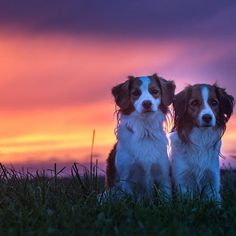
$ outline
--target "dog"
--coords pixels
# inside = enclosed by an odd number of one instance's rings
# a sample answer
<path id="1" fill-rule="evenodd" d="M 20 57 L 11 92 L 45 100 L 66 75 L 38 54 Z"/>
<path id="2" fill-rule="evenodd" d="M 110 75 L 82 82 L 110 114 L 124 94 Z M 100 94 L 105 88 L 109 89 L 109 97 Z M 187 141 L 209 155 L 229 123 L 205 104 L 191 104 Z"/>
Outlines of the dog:
<path id="1" fill-rule="evenodd" d="M 226 128 L 226 124 L 232 115 L 234 103 L 234 97 L 226 93 L 225 89 L 218 87 L 215 83 L 214 85 L 204 84 L 197 84 L 192 86 L 188 86 L 174 97 L 173 107 L 175 112 L 174 123 L 174 131 L 170 136 L 170 154 L 172 173 L 173 178 L 177 192 L 184 194 L 188 193 L 188 196 L 193 197 L 200 197 L 202 199 L 221 201 L 220 190 L 220 177 L 219 160 L 221 144 L 221 140 Z"/>
<path id="2" fill-rule="evenodd" d="M 117 142 L 107 158 L 106 179 L 106 184 L 108 189 L 114 188 L 118 188 L 123 192 L 132 196 L 136 196 L 139 200 L 146 196 L 153 200 L 154 192 L 154 185 L 161 189 L 163 192 L 169 196 L 171 195 L 171 186 L 169 172 L 169 162 L 167 154 L 167 138 L 163 128 L 163 122 L 164 122 L 168 111 L 168 107 L 173 101 L 175 89 L 175 85 L 173 81 L 168 81 L 155 74 L 150 76 L 145 76 L 139 77 L 129 76 L 127 81 L 112 88 L 112 94 L 119 109 L 118 111 L 117 138 Z"/>

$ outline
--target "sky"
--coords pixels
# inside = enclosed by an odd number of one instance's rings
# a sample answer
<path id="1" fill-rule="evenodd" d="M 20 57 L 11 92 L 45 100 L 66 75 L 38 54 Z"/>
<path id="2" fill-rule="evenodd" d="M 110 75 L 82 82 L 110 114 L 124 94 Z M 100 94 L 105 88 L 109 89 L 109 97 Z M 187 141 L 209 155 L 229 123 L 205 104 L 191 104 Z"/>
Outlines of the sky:
<path id="1" fill-rule="evenodd" d="M 115 107 L 110 89 L 117 84 L 125 81 L 128 75 L 140 76 L 156 73 L 167 79 L 175 80 L 178 92 L 188 84 L 217 82 L 221 87 L 225 87 L 229 93 L 236 97 L 236 30 L 236 1 L 207 0 L 201 1 L 178 0 L 174 1 L 166 0 L 133 0 L 107 1 L 76 0 L 4 1 L 0 0 L 0 139 L 0 162 L 14 165 L 29 166 L 46 166 L 55 162 L 67 165 L 74 162 L 86 163 L 89 158 L 93 129 L 95 133 L 94 156 L 102 165 L 115 141 L 114 129 L 116 125 L 116 119 L 114 115 Z M 236 117 L 234 114 L 229 122 L 224 136 L 222 152 L 225 157 L 222 162 L 230 161 L 234 165 L 232 157 L 236 157 Z"/>

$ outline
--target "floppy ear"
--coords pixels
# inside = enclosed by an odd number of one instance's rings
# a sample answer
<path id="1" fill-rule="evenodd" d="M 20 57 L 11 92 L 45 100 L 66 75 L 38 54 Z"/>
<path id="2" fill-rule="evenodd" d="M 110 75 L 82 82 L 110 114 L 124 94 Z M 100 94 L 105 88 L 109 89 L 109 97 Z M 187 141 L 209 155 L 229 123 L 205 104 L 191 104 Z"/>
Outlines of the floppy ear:
<path id="1" fill-rule="evenodd" d="M 152 77 L 157 80 L 158 84 L 161 86 L 162 96 L 162 102 L 165 106 L 169 106 L 173 101 L 175 90 L 176 87 L 174 81 L 169 81 L 162 78 L 158 76 L 156 75 L 158 74 L 153 74 Z"/>
<path id="2" fill-rule="evenodd" d="M 234 102 L 234 97 L 226 93 L 225 89 L 221 88 L 220 88 L 216 85 L 215 84 L 216 90 L 216 91 L 220 104 L 220 109 L 221 111 L 224 115 L 225 122 L 227 122 L 231 116 L 233 112 Z"/>
<path id="3" fill-rule="evenodd" d="M 121 110 L 124 110 L 128 108 L 130 104 L 129 93 L 129 88 L 131 76 L 129 76 L 129 80 L 116 86 L 112 88 L 112 95 L 114 96 L 116 104 Z"/>
<path id="4" fill-rule="evenodd" d="M 173 105 L 174 110 L 175 114 L 175 121 L 177 122 L 183 118 L 187 109 L 187 89 L 184 89 L 184 90 L 180 92 L 176 95 L 174 96 Z"/>
<path id="5" fill-rule="evenodd" d="M 174 113 L 174 129 L 176 129 L 179 135 L 179 136 L 184 143 L 188 143 L 189 141 L 189 134 L 191 130 L 191 125 L 188 124 L 188 120 L 186 120 L 186 114 L 188 106 L 187 106 L 189 94 L 190 94 L 190 86 L 188 86 L 182 91 L 175 95 L 173 103 Z"/>

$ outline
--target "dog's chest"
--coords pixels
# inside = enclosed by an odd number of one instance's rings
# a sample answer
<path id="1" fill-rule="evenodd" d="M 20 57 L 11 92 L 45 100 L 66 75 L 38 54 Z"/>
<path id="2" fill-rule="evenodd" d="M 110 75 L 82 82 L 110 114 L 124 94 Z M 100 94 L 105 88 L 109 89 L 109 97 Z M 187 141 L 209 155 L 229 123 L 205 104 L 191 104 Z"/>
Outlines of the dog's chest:
<path id="1" fill-rule="evenodd" d="M 185 150 L 187 153 L 189 149 L 189 153 L 190 159 L 191 161 L 191 158 L 194 163 L 200 163 L 197 165 L 209 165 L 216 161 L 218 161 L 218 157 L 220 149 L 220 134 L 218 131 L 214 130 L 210 127 L 209 130 L 194 129 L 191 134 L 191 140 L 192 144 L 187 148 L 185 144 Z"/>
<path id="2" fill-rule="evenodd" d="M 144 173 L 149 173 L 153 166 L 157 166 L 164 169 L 164 166 L 168 166 L 167 145 L 167 138 L 164 131 L 162 126 L 164 119 L 164 115 L 161 113 L 156 113 L 152 116 L 146 117 L 145 119 L 141 119 L 139 114 L 134 113 L 130 116 L 122 116 L 117 131 L 117 139 L 118 139 L 116 156 L 115 163 L 120 177 L 124 177 L 132 170 L 132 166 L 138 166 L 143 169 Z"/>
<path id="3" fill-rule="evenodd" d="M 217 148 L 214 146 L 215 147 L 198 146 L 200 147 L 192 146 L 191 147 L 185 148 L 183 146 L 183 158 L 187 159 L 186 160 L 187 166 L 189 166 L 190 169 L 195 169 L 196 171 L 199 167 L 199 170 L 203 170 L 206 168 L 210 168 L 217 163 L 218 163 L 218 158 L 219 152 Z"/>
<path id="4" fill-rule="evenodd" d="M 185 166 L 191 169 L 198 169 L 203 170 L 206 168 L 211 168 L 218 165 L 218 158 L 221 144 L 219 132 L 212 130 L 207 131 L 203 132 L 199 129 L 194 129 L 191 134 L 190 139 L 192 141 L 188 144 L 183 144 L 176 133 L 171 139 L 171 155 L 175 162 L 180 163 L 183 167 Z"/>
<path id="5" fill-rule="evenodd" d="M 132 162 L 138 162 L 147 165 L 157 161 L 161 158 L 167 157 L 167 139 L 165 133 L 161 130 L 153 128 L 139 127 L 140 129 L 132 130 L 124 126 L 119 128 L 118 135 L 118 149 L 122 149 L 122 151 L 126 153 L 128 157 L 126 158 L 132 159 Z"/>

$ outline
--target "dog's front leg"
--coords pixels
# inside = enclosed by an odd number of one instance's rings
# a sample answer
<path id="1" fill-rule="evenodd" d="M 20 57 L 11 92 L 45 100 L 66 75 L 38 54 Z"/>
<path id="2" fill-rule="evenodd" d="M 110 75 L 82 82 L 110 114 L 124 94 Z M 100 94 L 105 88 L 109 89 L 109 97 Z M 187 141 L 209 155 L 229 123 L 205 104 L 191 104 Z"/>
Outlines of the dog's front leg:
<path id="1" fill-rule="evenodd" d="M 154 192 L 160 190 L 164 197 L 170 199 L 172 195 L 171 180 L 169 174 L 169 166 L 165 161 L 163 165 L 163 163 L 155 163 L 151 165 L 151 169 L 150 172 L 153 179 L 154 185 Z"/>

